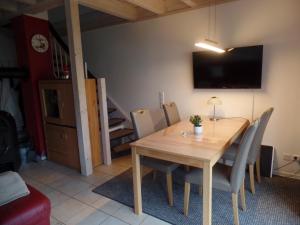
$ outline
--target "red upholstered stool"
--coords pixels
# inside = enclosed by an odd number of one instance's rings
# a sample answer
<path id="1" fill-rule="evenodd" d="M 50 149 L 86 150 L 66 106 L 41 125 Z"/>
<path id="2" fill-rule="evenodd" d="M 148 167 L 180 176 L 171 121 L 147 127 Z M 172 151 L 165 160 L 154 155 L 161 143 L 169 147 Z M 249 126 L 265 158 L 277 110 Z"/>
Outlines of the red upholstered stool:
<path id="1" fill-rule="evenodd" d="M 49 199 L 44 195 L 34 188 L 28 185 L 27 184 L 30 194 L 24 197 L 22 197 L 16 200 L 2 206 L 0 206 L 0 225 L 50 225 L 50 211 L 51 207 Z"/>

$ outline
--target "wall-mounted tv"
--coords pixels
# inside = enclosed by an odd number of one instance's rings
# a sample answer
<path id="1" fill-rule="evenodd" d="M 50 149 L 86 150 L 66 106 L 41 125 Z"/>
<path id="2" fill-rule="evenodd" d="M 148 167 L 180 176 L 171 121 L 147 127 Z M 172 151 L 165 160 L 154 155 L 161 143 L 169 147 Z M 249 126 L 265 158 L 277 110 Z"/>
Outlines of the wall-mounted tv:
<path id="1" fill-rule="evenodd" d="M 256 45 L 258 46 L 241 47 L 235 48 L 222 54 L 218 54 L 210 51 L 205 51 L 193 52 L 193 66 L 194 88 L 199 89 L 257 89 L 261 88 L 262 67 L 263 51 L 263 45 Z"/>

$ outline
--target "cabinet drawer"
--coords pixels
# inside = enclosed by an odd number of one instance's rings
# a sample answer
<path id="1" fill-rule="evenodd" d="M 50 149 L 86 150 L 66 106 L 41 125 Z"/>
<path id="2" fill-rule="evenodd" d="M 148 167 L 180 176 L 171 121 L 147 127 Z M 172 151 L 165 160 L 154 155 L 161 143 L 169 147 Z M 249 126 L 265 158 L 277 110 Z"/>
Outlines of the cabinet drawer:
<path id="1" fill-rule="evenodd" d="M 75 128 L 71 128 L 67 127 L 54 125 L 50 124 L 45 124 L 45 130 L 46 142 L 48 153 L 48 157 L 49 159 L 65 165 L 76 169 L 80 168 L 79 158 L 79 154 L 77 140 L 77 133 Z"/>

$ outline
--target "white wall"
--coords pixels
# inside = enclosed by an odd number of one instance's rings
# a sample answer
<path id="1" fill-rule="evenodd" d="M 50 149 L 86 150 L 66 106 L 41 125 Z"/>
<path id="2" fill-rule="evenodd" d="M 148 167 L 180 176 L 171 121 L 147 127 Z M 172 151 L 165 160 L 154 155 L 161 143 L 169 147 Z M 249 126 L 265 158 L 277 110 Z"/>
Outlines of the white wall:
<path id="1" fill-rule="evenodd" d="M 155 121 L 159 127 L 165 122 L 159 106 L 158 92 L 163 90 L 166 94 L 166 99 L 177 102 L 182 119 L 193 113 L 209 114 L 212 108 L 205 103 L 210 97 L 216 95 L 222 99 L 223 105 L 218 109 L 218 113 L 224 116 L 239 116 L 251 118 L 252 104 L 252 97 L 255 96 L 254 117 L 259 116 L 268 106 L 273 106 L 275 110 L 265 135 L 264 144 L 274 145 L 277 150 L 276 163 L 278 159 L 280 165 L 286 163 L 282 159 L 282 153 L 300 154 L 300 100 L 300 46 L 299 42 L 300 38 L 300 0 L 242 0 L 225 4 L 217 7 L 217 36 L 223 47 L 234 47 L 260 44 L 264 44 L 263 73 L 263 90 L 193 90 L 191 52 L 196 50 L 193 45 L 198 40 L 206 35 L 207 29 L 207 9 L 201 9 L 160 18 L 90 31 L 83 34 L 83 42 L 85 57 L 91 70 L 99 76 L 106 77 L 109 94 L 128 112 L 137 108 L 144 107 L 152 109 Z M 300 168 L 297 164 L 283 168 L 282 172 L 292 172 Z"/>
<path id="2" fill-rule="evenodd" d="M 6 29 L 0 29 L 0 66 L 17 66 L 17 59 L 15 45 L 14 37 L 12 32 Z"/>

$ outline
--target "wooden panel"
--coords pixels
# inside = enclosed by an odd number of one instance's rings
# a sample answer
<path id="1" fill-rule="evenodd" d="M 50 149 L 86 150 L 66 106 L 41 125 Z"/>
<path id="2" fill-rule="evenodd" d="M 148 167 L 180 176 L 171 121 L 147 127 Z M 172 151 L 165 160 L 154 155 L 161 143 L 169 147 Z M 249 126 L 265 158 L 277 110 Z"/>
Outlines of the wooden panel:
<path id="1" fill-rule="evenodd" d="M 165 11 L 165 5 L 163 0 L 150 0 L 152 1 L 146 0 L 125 0 L 130 3 L 138 6 L 156 14 L 163 14 Z"/>
<path id="2" fill-rule="evenodd" d="M 90 133 L 91 151 L 93 167 L 95 167 L 101 164 L 102 164 L 101 138 L 100 131 L 99 123 L 98 110 L 97 100 L 96 85 L 96 80 L 94 79 L 89 79 L 85 80 L 86 91 L 87 103 L 88 112 L 89 128 Z"/>
<path id="3" fill-rule="evenodd" d="M 45 132 L 48 155 L 48 159 L 56 162 L 78 170 L 80 169 L 79 155 L 78 151 L 77 138 L 77 133 L 75 128 L 64 127 L 50 124 L 45 124 Z"/>
<path id="4" fill-rule="evenodd" d="M 96 10 L 118 17 L 129 20 L 136 20 L 138 15 L 137 10 L 134 6 L 127 3 L 127 2 L 116 0 L 108 0 L 110 1 L 104 0 L 79 0 L 80 4 L 85 5 L 83 6 L 89 7 Z"/>

